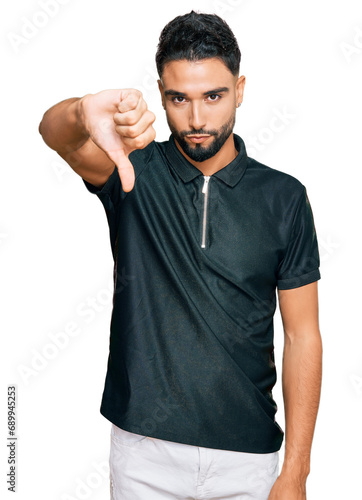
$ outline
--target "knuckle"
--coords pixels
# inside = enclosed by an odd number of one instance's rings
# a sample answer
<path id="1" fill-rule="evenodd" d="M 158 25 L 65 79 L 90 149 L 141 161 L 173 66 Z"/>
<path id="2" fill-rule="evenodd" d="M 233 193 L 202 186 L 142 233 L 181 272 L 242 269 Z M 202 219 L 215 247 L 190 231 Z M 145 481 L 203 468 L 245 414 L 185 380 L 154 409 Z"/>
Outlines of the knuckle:
<path id="1" fill-rule="evenodd" d="M 139 149 L 143 148 L 144 144 L 144 143 L 143 139 L 140 136 L 136 137 L 133 141 L 133 145 L 134 143 L 135 148 Z"/>
<path id="2" fill-rule="evenodd" d="M 125 116 L 126 124 L 130 126 L 134 126 L 136 125 L 138 121 L 136 116 L 134 114 L 130 114 L 127 116 Z"/>
<path id="3" fill-rule="evenodd" d="M 127 136 L 131 138 L 137 138 L 138 134 L 139 135 L 137 130 L 133 127 L 129 127 L 127 130 Z"/>
<path id="4" fill-rule="evenodd" d="M 156 115 L 151 111 L 149 111 L 149 115 L 150 123 L 154 123 L 156 119 Z"/>
<path id="5" fill-rule="evenodd" d="M 131 126 L 135 125 L 137 123 L 137 119 L 131 111 L 127 112 L 123 112 L 117 113 L 114 116 L 114 121 L 118 124 L 120 125 Z"/>
<path id="6" fill-rule="evenodd" d="M 129 94 L 126 99 L 128 104 L 131 108 L 135 108 L 137 106 L 138 100 L 137 96 L 133 94 Z"/>
<path id="7" fill-rule="evenodd" d="M 124 121 L 123 116 L 124 115 L 120 112 L 116 112 L 113 117 L 113 119 L 115 123 L 115 124 L 119 125 Z"/>

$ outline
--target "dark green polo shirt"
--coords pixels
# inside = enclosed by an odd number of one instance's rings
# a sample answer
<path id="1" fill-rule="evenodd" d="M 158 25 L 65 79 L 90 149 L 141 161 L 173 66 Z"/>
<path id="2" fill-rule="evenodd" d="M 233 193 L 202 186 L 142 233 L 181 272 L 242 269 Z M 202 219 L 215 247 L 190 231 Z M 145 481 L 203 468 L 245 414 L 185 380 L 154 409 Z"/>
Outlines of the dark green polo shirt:
<path id="1" fill-rule="evenodd" d="M 88 190 L 98 196 L 106 211 L 114 260 L 114 292 L 107 373 L 100 411 L 108 420 L 127 431 L 167 440 L 205 447 L 255 453 L 270 453 L 280 449 L 284 433 L 275 420 L 277 406 L 271 394 L 276 380 L 273 346 L 273 317 L 276 306 L 276 288 L 288 289 L 302 286 L 320 279 L 318 247 L 312 212 L 304 186 L 292 176 L 264 165 L 247 156 L 243 140 L 234 133 L 235 144 L 239 154 L 233 161 L 208 179 L 179 152 L 172 136 L 165 142 L 154 142 L 130 155 L 136 176 L 134 189 L 128 193 L 123 192 L 116 167 L 101 190 L 84 181 Z"/>

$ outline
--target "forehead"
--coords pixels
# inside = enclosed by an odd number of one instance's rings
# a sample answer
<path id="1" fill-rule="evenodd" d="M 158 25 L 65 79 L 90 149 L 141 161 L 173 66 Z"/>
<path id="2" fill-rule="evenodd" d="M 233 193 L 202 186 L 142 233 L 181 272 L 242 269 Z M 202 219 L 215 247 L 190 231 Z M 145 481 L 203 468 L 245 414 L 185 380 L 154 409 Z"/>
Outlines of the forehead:
<path id="1" fill-rule="evenodd" d="M 184 93 L 199 92 L 204 92 L 210 89 L 229 86 L 235 81 L 235 77 L 227 67 L 224 62 L 217 58 L 209 58 L 197 61 L 179 60 L 170 62 L 165 65 L 162 76 L 162 82 L 165 90 L 172 88 L 173 89 Z"/>

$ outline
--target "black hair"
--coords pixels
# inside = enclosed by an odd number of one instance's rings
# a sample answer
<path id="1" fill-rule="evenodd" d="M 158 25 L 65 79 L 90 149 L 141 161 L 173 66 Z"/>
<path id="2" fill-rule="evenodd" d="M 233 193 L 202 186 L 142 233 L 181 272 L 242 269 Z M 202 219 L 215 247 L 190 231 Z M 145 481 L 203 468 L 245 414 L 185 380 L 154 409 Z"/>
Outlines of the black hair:
<path id="1" fill-rule="evenodd" d="M 163 29 L 160 36 L 156 54 L 156 64 L 158 73 L 161 79 L 165 65 L 169 62 L 172 61 L 185 59 L 189 61 L 196 61 L 208 58 L 218 58 L 222 60 L 234 76 L 238 74 L 239 70 L 241 55 L 237 41 L 233 33 L 227 23 L 216 14 L 211 14 L 197 13 L 192 10 L 191 12 L 182 16 L 178 16 L 167 24 Z"/>

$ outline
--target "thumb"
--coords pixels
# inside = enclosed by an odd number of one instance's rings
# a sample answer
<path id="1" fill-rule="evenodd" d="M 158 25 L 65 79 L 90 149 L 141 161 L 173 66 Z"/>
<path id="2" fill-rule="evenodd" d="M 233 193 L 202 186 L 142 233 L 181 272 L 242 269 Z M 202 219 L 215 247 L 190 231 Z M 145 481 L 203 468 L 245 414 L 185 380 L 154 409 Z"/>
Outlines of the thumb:
<path id="1" fill-rule="evenodd" d="M 123 191 L 128 192 L 132 190 L 134 186 L 135 178 L 134 169 L 132 164 L 128 158 L 123 151 L 119 151 L 116 156 L 111 159 L 115 162 L 119 175 L 121 182 Z"/>

